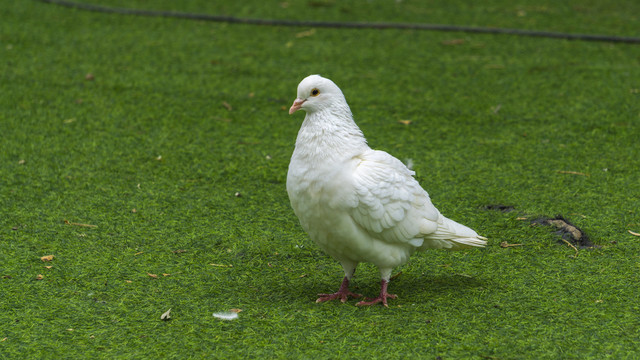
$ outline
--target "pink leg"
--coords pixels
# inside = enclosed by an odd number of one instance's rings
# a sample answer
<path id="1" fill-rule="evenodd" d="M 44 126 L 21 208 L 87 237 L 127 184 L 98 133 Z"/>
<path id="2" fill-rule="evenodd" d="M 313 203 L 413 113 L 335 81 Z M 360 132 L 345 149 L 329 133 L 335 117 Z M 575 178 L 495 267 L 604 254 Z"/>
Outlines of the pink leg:
<path id="1" fill-rule="evenodd" d="M 342 303 L 346 303 L 348 296 L 357 297 L 363 296 L 362 295 L 350 292 L 348 288 L 349 286 L 349 279 L 345 276 L 337 293 L 329 294 L 318 294 L 319 298 L 315 301 L 318 303 L 333 300 L 339 297 Z"/>
<path id="2" fill-rule="evenodd" d="M 397 295 L 393 294 L 388 294 L 387 291 L 388 281 L 383 279 L 381 281 L 381 287 L 380 294 L 377 298 L 371 299 L 367 299 L 371 301 L 361 301 L 356 304 L 358 306 L 366 306 L 376 304 L 382 302 L 382 304 L 386 307 L 388 307 L 387 300 L 387 298 L 397 299 Z"/>

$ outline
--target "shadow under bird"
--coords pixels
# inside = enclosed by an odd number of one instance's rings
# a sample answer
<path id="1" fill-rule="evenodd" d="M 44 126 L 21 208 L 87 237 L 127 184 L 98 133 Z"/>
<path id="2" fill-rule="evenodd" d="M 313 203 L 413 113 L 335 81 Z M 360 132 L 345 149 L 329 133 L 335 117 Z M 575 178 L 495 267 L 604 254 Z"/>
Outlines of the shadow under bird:
<path id="1" fill-rule="evenodd" d="M 428 194 L 413 177 L 414 173 L 400 161 L 386 152 L 370 149 L 362 132 L 354 122 L 351 111 L 341 90 L 334 82 L 318 75 L 310 75 L 301 81 L 297 89 L 297 96 L 288 114 L 303 110 L 306 114 L 297 137 L 287 176 L 287 190 L 292 207 L 303 228 L 320 248 L 342 264 L 345 275 L 338 292 L 330 294 L 319 294 L 316 303 L 337 299 L 346 302 L 349 296 L 358 297 L 362 295 L 349 291 L 349 283 L 359 262 L 370 262 L 379 269 L 381 277 L 380 293 L 377 297 L 357 302 L 359 306 L 381 303 L 388 307 L 388 298 L 398 297 L 386 291 L 393 268 L 406 263 L 414 252 L 427 249 L 442 249 L 457 250 L 472 247 L 485 247 L 486 239 L 473 230 L 443 216 L 433 205 Z"/>

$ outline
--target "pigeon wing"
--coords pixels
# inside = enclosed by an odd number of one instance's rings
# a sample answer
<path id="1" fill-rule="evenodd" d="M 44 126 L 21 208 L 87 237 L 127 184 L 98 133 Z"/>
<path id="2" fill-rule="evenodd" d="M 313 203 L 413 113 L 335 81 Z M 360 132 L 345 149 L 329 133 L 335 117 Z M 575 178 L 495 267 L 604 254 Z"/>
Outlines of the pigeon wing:
<path id="1" fill-rule="evenodd" d="M 402 162 L 385 152 L 371 150 L 357 157 L 352 179 L 355 192 L 355 201 L 350 202 L 353 206 L 350 213 L 354 221 L 358 225 L 371 236 L 389 243 L 408 243 L 416 247 L 422 247 L 426 235 L 433 233 L 437 230 L 440 215 L 438 211 L 433 205 L 427 193 L 413 177 L 414 172 L 408 169 Z"/>

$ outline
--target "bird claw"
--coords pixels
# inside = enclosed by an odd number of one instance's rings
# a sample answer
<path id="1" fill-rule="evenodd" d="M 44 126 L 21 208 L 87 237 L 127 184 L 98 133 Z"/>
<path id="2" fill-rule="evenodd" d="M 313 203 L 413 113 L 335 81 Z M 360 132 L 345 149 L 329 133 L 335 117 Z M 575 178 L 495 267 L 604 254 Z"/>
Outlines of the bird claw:
<path id="1" fill-rule="evenodd" d="M 387 291 L 388 284 L 388 280 L 382 279 L 381 284 L 380 293 L 378 297 L 371 299 L 366 299 L 370 301 L 361 301 L 356 304 L 358 306 L 366 306 L 373 305 L 378 303 L 382 303 L 386 307 L 388 307 L 387 298 L 397 299 L 397 295 L 393 294 L 389 294 Z"/>
<path id="2" fill-rule="evenodd" d="M 385 293 L 375 298 L 368 298 L 366 299 L 370 301 L 361 301 L 356 304 L 356 306 L 368 306 L 373 305 L 378 303 L 382 303 L 385 307 L 388 307 L 387 298 L 396 299 L 398 295 Z"/>
<path id="3" fill-rule="evenodd" d="M 316 303 L 324 302 L 333 300 L 339 298 L 342 303 L 345 303 L 348 299 L 349 295 L 355 298 L 361 297 L 362 295 L 346 290 L 348 291 L 339 291 L 335 293 L 331 294 L 318 294 L 319 298 L 316 301 Z"/>
<path id="4" fill-rule="evenodd" d="M 345 276 L 338 291 L 332 294 L 318 294 L 319 298 L 315 301 L 317 303 L 329 301 L 340 298 L 341 302 L 345 303 L 350 295 L 355 298 L 363 296 L 352 292 L 348 290 L 349 284 L 349 279 Z"/>

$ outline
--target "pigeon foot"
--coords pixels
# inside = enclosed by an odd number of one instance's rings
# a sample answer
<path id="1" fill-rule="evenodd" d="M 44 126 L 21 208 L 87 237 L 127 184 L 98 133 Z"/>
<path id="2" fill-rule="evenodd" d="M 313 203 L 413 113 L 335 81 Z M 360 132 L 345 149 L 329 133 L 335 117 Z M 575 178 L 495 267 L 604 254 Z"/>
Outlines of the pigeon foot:
<path id="1" fill-rule="evenodd" d="M 349 283 L 349 279 L 345 276 L 337 293 L 329 294 L 318 294 L 319 298 L 316 301 L 316 303 L 324 302 L 333 300 L 339 298 L 342 303 L 346 302 L 349 296 L 356 298 L 363 296 L 360 294 L 354 293 L 348 290 Z"/>
<path id="2" fill-rule="evenodd" d="M 368 306 L 373 305 L 378 303 L 382 303 L 386 307 L 388 307 L 387 298 L 396 299 L 397 295 L 393 294 L 389 294 L 387 291 L 388 281 L 383 279 L 381 282 L 381 287 L 380 294 L 378 297 L 371 299 L 366 299 L 370 301 L 361 301 L 356 304 L 358 306 Z"/>

